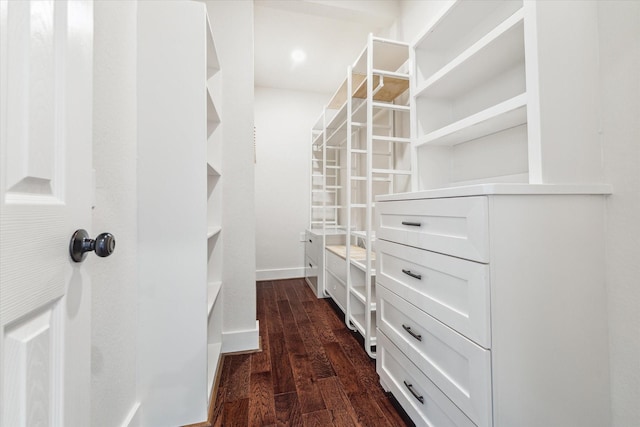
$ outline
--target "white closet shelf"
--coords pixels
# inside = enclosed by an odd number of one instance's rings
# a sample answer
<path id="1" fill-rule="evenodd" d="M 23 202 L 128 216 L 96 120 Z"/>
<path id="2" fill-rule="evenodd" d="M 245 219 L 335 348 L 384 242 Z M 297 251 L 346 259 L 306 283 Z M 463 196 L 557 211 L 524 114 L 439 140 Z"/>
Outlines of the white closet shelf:
<path id="1" fill-rule="evenodd" d="M 408 74 L 390 72 L 386 72 L 379 70 L 374 70 L 373 73 L 372 85 L 374 92 L 373 98 L 375 101 L 390 102 L 408 90 L 409 86 L 409 78 Z M 353 92 L 352 97 L 362 99 L 367 98 L 367 80 L 364 75 L 361 75 L 363 79 Z M 354 74 L 354 77 L 361 76 L 358 74 Z"/>
<path id="2" fill-rule="evenodd" d="M 221 226 L 210 226 L 209 228 L 208 226 L 207 237 L 209 239 L 219 234 L 221 232 L 222 228 Z"/>
<path id="3" fill-rule="evenodd" d="M 354 236 L 362 238 L 366 238 L 367 236 L 367 235 L 366 231 L 362 231 L 356 230 L 358 231 L 353 231 L 350 233 Z M 371 232 L 371 240 L 374 241 L 375 241 L 375 232 L 373 229 Z"/>
<path id="4" fill-rule="evenodd" d="M 218 113 L 211 97 L 208 90 L 207 93 L 207 136 L 210 137 L 218 126 L 220 122 L 220 117 Z"/>
<path id="5" fill-rule="evenodd" d="M 522 8 L 515 13 L 431 76 L 425 79 L 424 83 L 418 84 L 414 97 L 428 96 L 433 97 L 451 97 L 469 90 L 488 78 L 500 74 L 500 70 L 505 70 L 519 62 L 524 61 L 524 14 Z"/>
<path id="6" fill-rule="evenodd" d="M 354 295 L 362 304 L 366 304 L 366 290 L 365 286 L 353 286 L 351 289 L 352 295 Z M 370 309 L 375 312 L 376 309 L 376 302 L 371 302 L 370 305 Z M 371 301 L 375 301 L 375 287 L 372 287 Z"/>
<path id="7" fill-rule="evenodd" d="M 371 140 L 378 141 L 388 142 L 399 143 L 411 143 L 411 138 L 401 137 L 383 136 L 381 135 L 373 135 Z"/>
<path id="8" fill-rule="evenodd" d="M 211 27 L 208 16 L 206 20 L 207 29 L 206 33 L 207 33 L 206 47 L 207 51 L 206 55 L 207 67 L 207 79 L 211 78 L 215 74 L 220 70 L 220 66 L 214 41 L 212 35 Z"/>
<path id="9" fill-rule="evenodd" d="M 208 162 L 207 165 L 207 174 L 210 176 L 221 176 L 221 171 L 219 166 L 213 164 L 213 162 Z"/>
<path id="10" fill-rule="evenodd" d="M 527 95 L 524 93 L 458 121 L 420 137 L 416 146 L 429 145 L 438 145 L 451 146 L 469 141 L 527 123 Z"/>
<path id="11" fill-rule="evenodd" d="M 359 269 L 364 272 L 366 272 L 366 265 L 364 260 L 355 259 L 351 259 L 351 264 Z M 372 252 L 372 266 L 370 271 L 371 277 L 375 277 L 376 273 L 375 264 L 375 260 L 373 257 L 374 252 Z"/>
<path id="12" fill-rule="evenodd" d="M 400 175 L 411 175 L 411 171 L 409 170 L 388 169 L 372 169 L 372 173 L 379 174 Z"/>
<path id="13" fill-rule="evenodd" d="M 222 285 L 222 281 L 214 281 L 208 283 L 208 290 L 207 303 L 208 315 L 210 316 L 213 310 L 213 308 L 219 295 Z"/>
<path id="14" fill-rule="evenodd" d="M 372 181 L 377 182 L 389 182 L 392 180 L 389 178 L 378 177 L 374 177 L 373 176 Z M 363 176 L 352 176 L 351 179 L 357 181 L 366 181 L 367 178 Z"/>
<path id="15" fill-rule="evenodd" d="M 372 102 L 371 104 L 373 108 L 382 109 L 392 110 L 402 112 L 409 112 L 411 107 L 404 105 L 392 104 L 388 103 L 380 102 Z"/>

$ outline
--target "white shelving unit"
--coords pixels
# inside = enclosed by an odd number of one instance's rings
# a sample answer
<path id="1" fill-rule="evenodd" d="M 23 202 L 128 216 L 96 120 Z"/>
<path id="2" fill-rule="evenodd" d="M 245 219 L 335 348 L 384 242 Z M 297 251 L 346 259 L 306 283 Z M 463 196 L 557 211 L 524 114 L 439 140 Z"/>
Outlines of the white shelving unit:
<path id="1" fill-rule="evenodd" d="M 347 77 L 324 109 L 312 132 L 312 182 L 311 231 L 322 237 L 322 248 L 319 262 L 321 271 L 318 288 L 325 290 L 345 313 L 345 322 L 349 328 L 359 331 L 364 339 L 364 345 L 370 357 L 375 357 L 376 334 L 375 311 L 375 258 L 373 246 L 375 242 L 373 216 L 375 195 L 410 190 L 410 175 L 409 100 L 408 44 L 370 36 L 364 49 L 353 65 L 347 68 Z M 316 251 L 309 248 L 308 253 Z"/>
<path id="2" fill-rule="evenodd" d="M 445 3 L 412 45 L 411 108 L 414 192 L 376 197 L 378 228 L 377 315 L 379 338 L 377 370 L 384 388 L 391 391 L 417 425 L 508 426 L 571 425 L 600 426 L 610 419 L 608 363 L 604 277 L 604 201 L 611 188 L 602 182 L 598 111 L 597 5 L 593 2 L 479 1 L 456 1 Z"/>
<path id="3" fill-rule="evenodd" d="M 410 190 L 410 163 L 403 160 L 402 152 L 409 152 L 410 138 L 403 131 L 402 123 L 408 124 L 409 114 L 409 72 L 408 68 L 409 50 L 408 44 L 376 37 L 370 34 L 365 48 L 347 73 L 347 93 L 351 94 L 346 101 L 346 165 L 347 185 L 346 194 L 347 206 L 345 222 L 346 228 L 345 263 L 347 263 L 345 320 L 348 326 L 356 330 L 363 336 L 365 349 L 370 357 L 375 357 L 376 336 L 375 269 L 374 197 L 378 195 Z M 404 186 L 398 184 L 398 176 L 405 176 Z"/>
<path id="4" fill-rule="evenodd" d="M 412 103 L 414 163 L 414 189 L 428 189 L 482 183 L 592 183 L 601 181 L 600 156 L 597 134 L 597 109 L 594 93 L 597 87 L 597 67 L 584 67 L 597 61 L 596 55 L 576 34 L 594 38 L 586 23 L 594 20 L 592 11 L 587 7 L 549 5 L 544 2 L 502 1 L 458 1 L 445 8 L 413 43 L 412 55 L 415 66 Z M 568 34 L 567 21 L 580 26 L 568 38 L 550 37 L 549 34 Z M 557 61 L 565 52 L 571 52 L 571 60 Z"/>
<path id="5" fill-rule="evenodd" d="M 222 341 L 222 301 L 223 297 L 222 266 L 223 231 L 222 222 L 222 167 L 221 163 L 223 138 L 222 139 L 221 110 L 222 88 L 220 66 L 209 21 L 207 17 L 207 40 L 206 44 L 207 58 L 206 88 L 207 92 L 207 228 L 207 308 L 208 312 L 207 333 L 207 387 L 210 399 L 221 355 Z"/>

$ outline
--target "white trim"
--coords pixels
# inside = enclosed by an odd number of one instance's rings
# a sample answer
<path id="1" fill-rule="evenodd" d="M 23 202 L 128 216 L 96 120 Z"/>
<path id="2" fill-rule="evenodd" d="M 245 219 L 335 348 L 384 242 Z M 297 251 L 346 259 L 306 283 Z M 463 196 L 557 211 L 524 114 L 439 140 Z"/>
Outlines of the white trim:
<path id="1" fill-rule="evenodd" d="M 305 267 L 298 267 L 296 268 L 273 269 L 257 270 L 256 273 L 256 281 L 271 280 L 280 280 L 285 279 L 300 278 L 305 277 Z"/>
<path id="2" fill-rule="evenodd" d="M 227 332 L 222 332 L 222 353 L 239 352 L 244 351 L 259 350 L 259 322 L 257 319 L 255 329 Z"/>
<path id="3" fill-rule="evenodd" d="M 122 423 L 122 427 L 140 427 L 141 425 L 140 420 L 139 411 L 141 404 L 140 402 L 136 402 L 133 406 L 126 417 L 124 422 Z"/>

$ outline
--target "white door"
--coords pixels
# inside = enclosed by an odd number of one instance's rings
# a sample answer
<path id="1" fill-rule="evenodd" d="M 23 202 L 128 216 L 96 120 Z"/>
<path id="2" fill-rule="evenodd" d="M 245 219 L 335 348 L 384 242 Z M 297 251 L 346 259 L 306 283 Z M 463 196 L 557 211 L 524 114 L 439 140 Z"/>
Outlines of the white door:
<path id="1" fill-rule="evenodd" d="M 86 263 L 71 262 L 68 250 L 70 237 L 76 228 L 89 229 L 91 218 L 92 73 L 93 7 L 91 2 L 74 0 L 21 1 L 0 0 L 0 330 L 0 425 L 4 427 L 35 426 L 88 426 L 90 403 L 90 284 Z"/>

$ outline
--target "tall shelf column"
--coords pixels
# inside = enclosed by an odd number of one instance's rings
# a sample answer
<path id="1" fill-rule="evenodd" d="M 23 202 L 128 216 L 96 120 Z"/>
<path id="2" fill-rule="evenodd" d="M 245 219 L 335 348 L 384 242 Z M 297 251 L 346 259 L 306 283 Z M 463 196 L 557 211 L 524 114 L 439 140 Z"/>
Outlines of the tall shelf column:
<path id="1" fill-rule="evenodd" d="M 222 345 L 222 263 L 223 234 L 222 227 L 222 147 L 223 141 L 221 119 L 220 113 L 221 109 L 222 75 L 209 20 L 207 19 L 207 160 L 207 283 L 207 307 L 208 311 L 207 334 L 207 390 L 211 393 L 219 364 Z"/>

